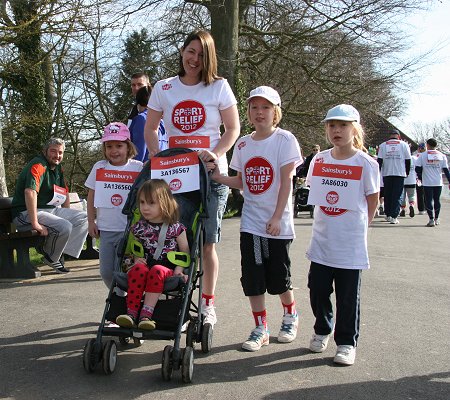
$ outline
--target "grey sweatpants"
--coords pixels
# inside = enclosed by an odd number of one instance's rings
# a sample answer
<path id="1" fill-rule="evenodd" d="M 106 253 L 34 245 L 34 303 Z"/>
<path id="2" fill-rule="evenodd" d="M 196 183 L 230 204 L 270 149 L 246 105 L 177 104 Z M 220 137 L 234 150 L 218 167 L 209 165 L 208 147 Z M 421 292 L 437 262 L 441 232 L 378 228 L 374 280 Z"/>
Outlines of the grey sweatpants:
<path id="1" fill-rule="evenodd" d="M 44 252 L 49 256 L 52 262 L 58 261 L 63 253 L 73 257 L 78 258 L 85 242 L 88 230 L 87 212 L 66 208 L 57 207 L 52 209 L 37 209 L 37 216 L 39 224 L 45 226 L 48 232 L 43 248 Z M 27 211 L 23 211 L 13 221 L 19 231 L 30 230 L 31 226 Z"/>

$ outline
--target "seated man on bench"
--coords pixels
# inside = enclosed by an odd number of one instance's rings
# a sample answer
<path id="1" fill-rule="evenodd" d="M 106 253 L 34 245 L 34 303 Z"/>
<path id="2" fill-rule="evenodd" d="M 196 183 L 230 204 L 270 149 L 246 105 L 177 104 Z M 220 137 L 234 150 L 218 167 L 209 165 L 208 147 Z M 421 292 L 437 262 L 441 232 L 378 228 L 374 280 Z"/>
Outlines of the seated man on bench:
<path id="1" fill-rule="evenodd" d="M 46 238 L 43 248 L 39 249 L 44 257 L 44 262 L 57 272 L 63 274 L 70 271 L 63 264 L 63 253 L 78 259 L 86 238 L 88 230 L 87 214 L 83 211 L 71 209 L 69 195 L 62 168 L 60 164 L 63 158 L 65 147 L 64 140 L 57 138 L 50 138 L 44 146 L 41 154 L 31 160 L 24 168 L 17 179 L 14 197 L 12 203 L 12 213 L 13 221 L 19 231 L 34 229 Z"/>

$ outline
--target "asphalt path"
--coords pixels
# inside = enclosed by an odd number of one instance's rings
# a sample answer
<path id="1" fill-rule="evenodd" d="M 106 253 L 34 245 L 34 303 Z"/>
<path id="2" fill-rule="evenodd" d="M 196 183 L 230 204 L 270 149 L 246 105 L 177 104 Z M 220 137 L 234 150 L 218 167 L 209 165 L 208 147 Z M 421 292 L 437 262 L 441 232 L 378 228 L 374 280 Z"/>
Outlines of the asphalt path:
<path id="1" fill-rule="evenodd" d="M 324 354 L 312 354 L 308 349 L 313 323 L 306 284 L 309 263 L 304 256 L 311 232 L 312 221 L 306 211 L 295 219 L 297 237 L 291 248 L 292 270 L 295 294 L 300 314 L 300 326 L 297 339 L 291 344 L 277 344 L 276 337 L 281 320 L 282 309 L 277 297 L 267 296 L 268 321 L 271 332 L 270 345 L 254 353 L 242 351 L 240 347 L 254 325 L 248 302 L 240 288 L 239 218 L 234 218 L 223 221 L 223 239 L 218 248 L 221 267 L 219 277 L 216 304 L 219 321 L 215 327 L 212 353 L 205 355 L 196 347 L 193 380 L 191 384 L 182 384 L 180 371 L 175 371 L 169 383 L 161 379 L 161 360 L 163 347 L 172 342 L 165 340 L 148 340 L 140 347 L 119 347 L 116 371 L 111 375 L 104 375 L 100 368 L 92 374 L 85 373 L 82 363 L 83 348 L 87 340 L 94 337 L 103 312 L 106 290 L 100 278 L 97 261 L 72 261 L 68 263 L 73 272 L 63 276 L 54 274 L 46 267 L 41 268 L 43 276 L 37 279 L 20 281 L 0 280 L 1 327 L 0 332 L 0 399 L 26 400 L 31 399 L 250 399 L 368 399 L 372 400 L 437 399 L 450 400 L 450 239 L 450 202 L 444 202 L 439 227 L 426 228 L 427 215 L 401 218 L 399 225 L 390 225 L 378 217 L 369 229 L 369 242 L 371 270 L 363 272 L 361 330 L 355 365 L 350 367 L 335 366 L 332 361 L 336 348 L 332 340 Z"/>

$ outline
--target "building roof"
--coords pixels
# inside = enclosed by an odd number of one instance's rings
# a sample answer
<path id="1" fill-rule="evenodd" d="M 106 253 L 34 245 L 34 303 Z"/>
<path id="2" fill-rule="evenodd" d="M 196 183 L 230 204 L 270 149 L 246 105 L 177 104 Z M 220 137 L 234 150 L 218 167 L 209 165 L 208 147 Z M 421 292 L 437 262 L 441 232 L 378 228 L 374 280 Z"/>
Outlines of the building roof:
<path id="1" fill-rule="evenodd" d="M 403 132 L 398 128 L 383 117 L 375 113 L 367 112 L 362 114 L 361 118 L 361 122 L 364 128 L 366 134 L 365 143 L 366 148 L 370 147 L 368 146 L 376 148 L 382 143 L 386 141 L 389 137 L 389 132 L 393 129 L 397 129 L 400 133 L 401 139 L 411 144 L 411 152 L 416 151 L 418 147 L 418 143 Z"/>

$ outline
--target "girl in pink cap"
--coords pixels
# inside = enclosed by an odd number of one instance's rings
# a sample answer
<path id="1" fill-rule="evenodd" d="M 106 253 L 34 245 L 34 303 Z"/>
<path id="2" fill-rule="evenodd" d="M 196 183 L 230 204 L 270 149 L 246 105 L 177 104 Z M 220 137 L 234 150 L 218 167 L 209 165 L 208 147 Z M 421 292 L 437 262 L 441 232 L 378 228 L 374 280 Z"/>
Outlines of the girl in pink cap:
<path id="1" fill-rule="evenodd" d="M 105 159 L 97 162 L 93 167 L 84 185 L 89 189 L 87 200 L 88 232 L 94 238 L 101 238 L 99 252 L 100 274 L 106 286 L 110 288 L 117 259 L 117 246 L 123 235 L 127 222 L 127 217 L 121 213 L 132 184 L 142 168 L 143 163 L 132 158 L 138 153 L 130 138 L 130 131 L 124 123 L 114 122 L 107 125 L 101 138 L 103 154 Z"/>

